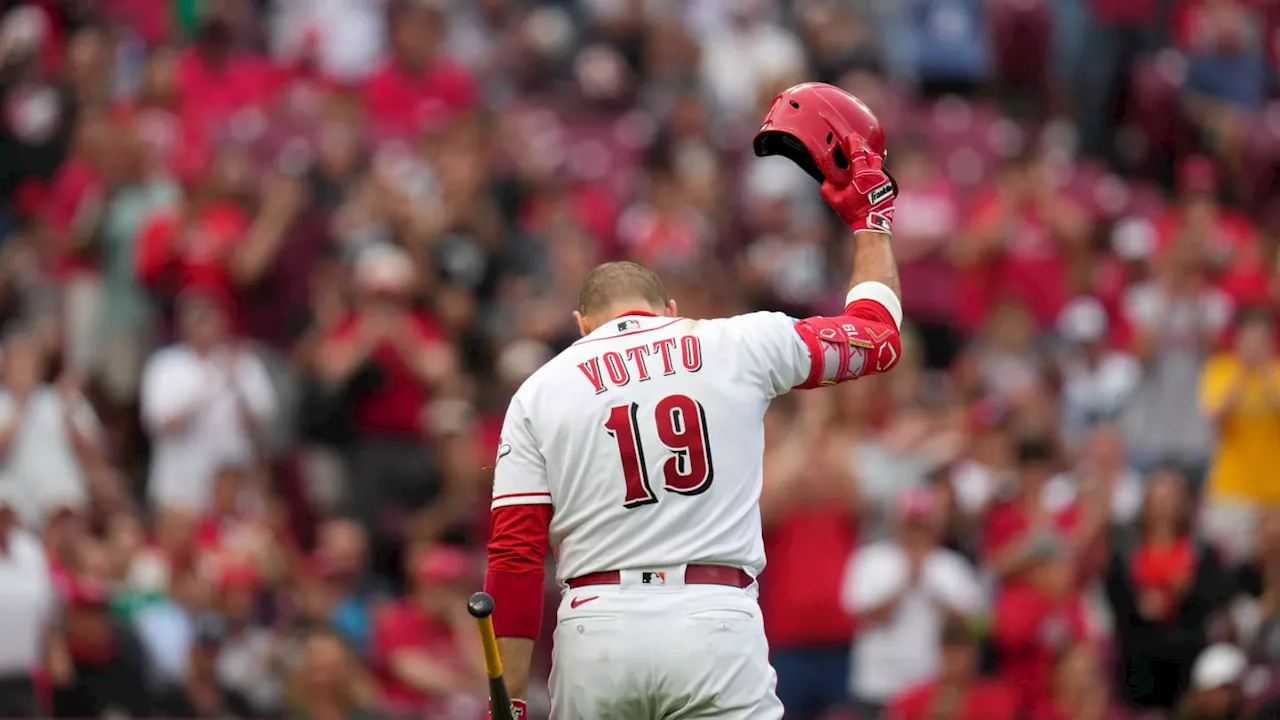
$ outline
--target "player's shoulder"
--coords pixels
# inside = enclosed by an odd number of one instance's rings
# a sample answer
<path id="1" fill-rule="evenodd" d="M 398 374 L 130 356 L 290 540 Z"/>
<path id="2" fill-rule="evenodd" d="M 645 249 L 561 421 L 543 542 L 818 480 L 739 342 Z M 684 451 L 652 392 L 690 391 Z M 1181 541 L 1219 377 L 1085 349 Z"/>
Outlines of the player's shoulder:
<path id="1" fill-rule="evenodd" d="M 799 320 L 781 312 L 764 310 L 735 315 L 725 318 L 703 322 L 709 323 L 712 328 L 726 333 L 741 334 L 772 332 L 791 329 Z"/>

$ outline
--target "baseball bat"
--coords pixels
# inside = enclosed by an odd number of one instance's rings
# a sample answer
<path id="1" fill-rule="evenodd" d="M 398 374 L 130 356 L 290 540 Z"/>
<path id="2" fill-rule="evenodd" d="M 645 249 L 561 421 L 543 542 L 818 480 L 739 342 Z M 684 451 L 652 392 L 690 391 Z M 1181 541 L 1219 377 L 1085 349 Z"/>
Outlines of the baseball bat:
<path id="1" fill-rule="evenodd" d="M 512 716 L 510 696 L 503 677 L 503 668 L 491 617 L 495 607 L 493 598 L 485 592 L 476 592 L 468 599 L 467 608 L 471 616 L 476 619 L 480 633 L 485 662 L 486 674 L 489 682 L 491 715 L 492 720 L 514 720 Z"/>

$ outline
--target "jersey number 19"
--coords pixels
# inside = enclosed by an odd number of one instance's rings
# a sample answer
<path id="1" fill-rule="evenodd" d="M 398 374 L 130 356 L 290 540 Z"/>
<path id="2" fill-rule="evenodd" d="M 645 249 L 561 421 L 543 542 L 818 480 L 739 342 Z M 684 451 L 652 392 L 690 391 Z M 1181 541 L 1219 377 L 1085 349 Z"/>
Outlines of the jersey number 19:
<path id="1" fill-rule="evenodd" d="M 662 464 L 664 490 L 685 495 L 696 495 L 704 492 L 710 487 L 714 475 L 704 408 L 690 397 L 676 394 L 665 397 L 655 405 L 654 418 L 658 438 L 671 454 Z M 638 425 L 640 408 L 637 402 L 613 407 L 603 427 L 617 443 L 625 484 L 624 507 L 633 508 L 659 502 L 651 485 Z"/>

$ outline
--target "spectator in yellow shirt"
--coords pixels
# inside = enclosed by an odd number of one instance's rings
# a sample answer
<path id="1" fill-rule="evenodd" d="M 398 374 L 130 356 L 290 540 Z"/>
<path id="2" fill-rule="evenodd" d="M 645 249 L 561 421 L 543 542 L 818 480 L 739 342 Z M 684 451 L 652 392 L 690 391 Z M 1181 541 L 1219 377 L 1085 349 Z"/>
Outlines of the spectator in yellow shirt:
<path id="1" fill-rule="evenodd" d="M 1200 392 L 1201 408 L 1216 426 L 1218 440 L 1208 477 L 1203 529 L 1233 560 L 1250 551 L 1260 508 L 1280 501 L 1280 367 L 1275 354 L 1274 323 L 1269 314 L 1252 311 L 1241 316 L 1233 350 L 1216 356 L 1206 363 L 1202 373 Z"/>

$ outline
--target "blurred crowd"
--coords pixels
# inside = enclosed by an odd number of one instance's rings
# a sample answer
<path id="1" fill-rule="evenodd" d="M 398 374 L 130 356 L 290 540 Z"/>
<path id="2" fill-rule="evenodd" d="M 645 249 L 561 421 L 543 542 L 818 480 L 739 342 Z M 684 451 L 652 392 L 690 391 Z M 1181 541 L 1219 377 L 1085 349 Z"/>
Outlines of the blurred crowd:
<path id="1" fill-rule="evenodd" d="M 753 158 L 749 140 L 773 95 L 797 81 L 826 80 L 856 93 L 881 117 L 891 140 L 888 165 L 902 187 L 894 237 L 908 319 L 902 364 L 890 376 L 780 398 L 769 417 L 763 512 L 769 560 L 760 594 L 787 717 L 913 720 L 1242 720 L 1280 717 L 1280 375 L 1273 312 L 1279 308 L 1280 1 L 1254 0 L 0 0 L 0 715 L 479 719 L 487 706 L 482 657 L 463 599 L 482 582 L 491 466 L 507 398 L 531 372 L 572 339 L 577 283 L 597 261 L 627 257 L 656 268 L 687 315 L 709 317 L 768 307 L 804 317 L 840 307 L 850 242 L 806 175 L 781 158 Z M 530 710 L 545 717 L 545 687 L 534 682 Z"/>

